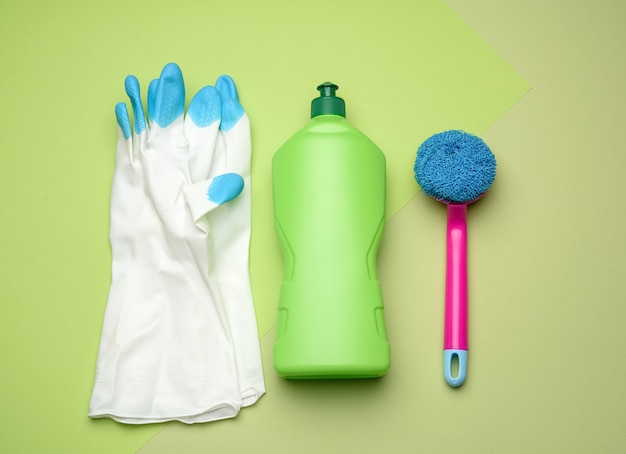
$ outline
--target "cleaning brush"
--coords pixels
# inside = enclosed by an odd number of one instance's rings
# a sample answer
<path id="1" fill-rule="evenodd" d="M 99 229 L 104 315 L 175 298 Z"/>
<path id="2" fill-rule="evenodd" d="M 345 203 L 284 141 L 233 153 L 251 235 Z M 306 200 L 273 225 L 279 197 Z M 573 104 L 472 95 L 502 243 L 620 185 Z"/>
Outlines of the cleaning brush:
<path id="1" fill-rule="evenodd" d="M 488 146 L 477 136 L 458 130 L 450 130 L 433 135 L 423 142 L 418 149 L 414 168 L 415 178 L 425 194 L 447 204 L 447 245 L 444 339 L 444 378 L 450 386 L 457 387 L 463 384 L 466 378 L 468 349 L 467 334 L 467 232 L 466 212 L 468 204 L 482 197 L 494 181 L 496 170 L 496 160 Z M 458 371 L 454 371 L 454 364 L 458 364 Z"/>

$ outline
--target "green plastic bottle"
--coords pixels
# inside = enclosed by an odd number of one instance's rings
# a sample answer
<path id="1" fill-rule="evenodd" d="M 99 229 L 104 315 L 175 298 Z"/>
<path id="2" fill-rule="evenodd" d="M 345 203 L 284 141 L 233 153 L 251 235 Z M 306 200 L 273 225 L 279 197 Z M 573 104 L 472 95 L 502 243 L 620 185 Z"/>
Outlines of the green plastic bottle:
<path id="1" fill-rule="evenodd" d="M 346 121 L 344 100 L 334 95 L 338 87 L 330 82 L 318 86 L 320 96 L 312 101 L 310 122 L 286 142 L 273 156 L 273 192 L 275 225 L 285 261 L 284 279 L 281 287 L 277 333 L 273 353 L 274 369 L 285 378 L 316 379 L 377 377 L 386 373 L 390 365 L 390 351 L 385 328 L 381 289 L 377 278 L 376 259 L 385 222 L 386 164 L 384 155 L 374 143 Z"/>

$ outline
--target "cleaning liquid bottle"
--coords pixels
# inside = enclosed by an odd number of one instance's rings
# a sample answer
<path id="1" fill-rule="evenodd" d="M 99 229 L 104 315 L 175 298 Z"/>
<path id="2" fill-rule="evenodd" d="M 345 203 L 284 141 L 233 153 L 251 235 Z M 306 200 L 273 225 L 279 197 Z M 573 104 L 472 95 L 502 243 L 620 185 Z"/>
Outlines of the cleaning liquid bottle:
<path id="1" fill-rule="evenodd" d="M 376 259 L 385 221 L 386 163 L 384 155 L 375 144 L 346 121 L 344 100 L 335 95 L 338 86 L 328 82 L 319 86 L 320 96 L 312 101 L 310 122 L 286 142 L 273 156 L 272 169 L 275 225 L 285 262 L 284 276 L 280 294 L 277 333 L 273 353 L 274 368 L 280 376 L 293 379 L 356 378 L 377 377 L 385 374 L 390 365 L 390 351 L 385 327 L 381 289 L 377 278 Z"/>

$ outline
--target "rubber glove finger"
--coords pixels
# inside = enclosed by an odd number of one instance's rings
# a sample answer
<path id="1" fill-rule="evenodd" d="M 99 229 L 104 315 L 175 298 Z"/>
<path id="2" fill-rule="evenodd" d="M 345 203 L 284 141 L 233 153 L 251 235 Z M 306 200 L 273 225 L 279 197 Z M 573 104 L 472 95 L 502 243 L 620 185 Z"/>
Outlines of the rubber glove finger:
<path id="1" fill-rule="evenodd" d="M 115 107 L 115 112 L 117 121 L 119 128 L 119 132 L 124 138 L 126 140 L 130 139 L 132 134 L 131 129 L 130 120 L 126 104 L 120 101 Z"/>
<path id="2" fill-rule="evenodd" d="M 195 95 L 190 104 L 188 111 L 188 116 L 195 125 L 201 128 L 208 127 L 221 118 L 221 113 L 222 103 L 220 94 L 215 87 L 209 86 L 205 86 Z"/>
<path id="3" fill-rule="evenodd" d="M 200 221 L 205 215 L 214 209 L 238 197 L 244 188 L 245 184 L 244 179 L 239 174 L 233 173 L 225 173 L 189 186 L 184 186 L 185 197 L 193 218 L 196 223 L 203 231 L 207 232 L 206 225 Z"/>
<path id="4" fill-rule="evenodd" d="M 142 134 L 146 128 L 146 120 L 143 106 L 140 95 L 140 86 L 136 77 L 132 75 L 125 78 L 125 86 L 126 92 L 131 102 L 134 119 L 134 133 L 138 135 Z"/>
<path id="5" fill-rule="evenodd" d="M 229 76 L 225 75 L 217 79 L 216 86 L 222 97 L 222 107 L 220 131 L 216 153 L 211 171 L 212 175 L 231 172 L 238 173 L 247 180 L 249 178 L 251 149 L 250 136 L 250 126 L 248 117 L 243 107 L 239 101 L 239 96 L 234 81 Z"/>
<path id="6" fill-rule="evenodd" d="M 154 119 L 157 125 L 162 128 L 166 128 L 171 125 L 182 116 L 184 111 L 185 93 L 184 83 L 182 73 L 179 67 L 174 63 L 169 63 L 163 68 L 157 85 L 155 97 Z"/>
<path id="7" fill-rule="evenodd" d="M 154 120 L 154 114 L 156 99 L 156 93 L 159 80 L 158 78 L 151 81 L 148 88 L 147 102 L 148 106 L 148 120 L 153 123 Z"/>
<path id="8" fill-rule="evenodd" d="M 133 159 L 133 149 L 131 123 L 126 104 L 120 101 L 115 107 L 115 113 L 118 126 L 118 138 L 116 152 L 116 163 L 120 164 L 124 162 L 132 163 Z"/>
<path id="9" fill-rule="evenodd" d="M 235 83 L 230 76 L 223 75 L 218 78 L 216 83 L 216 87 L 220 94 L 223 100 L 222 115 L 220 129 L 224 131 L 229 131 L 238 123 L 245 113 L 244 109 L 239 102 L 239 98 Z"/>
<path id="10" fill-rule="evenodd" d="M 195 183 L 208 178 L 215 150 L 221 116 L 222 104 L 220 95 L 214 86 L 205 86 L 195 95 L 190 104 L 184 124 L 185 133 L 189 146 L 188 164 L 191 181 Z"/>
<path id="11" fill-rule="evenodd" d="M 226 75 L 221 75 L 216 82 L 216 87 L 220 93 L 224 98 L 233 98 L 237 100 L 239 99 L 238 93 L 235 82 L 230 76 Z"/>

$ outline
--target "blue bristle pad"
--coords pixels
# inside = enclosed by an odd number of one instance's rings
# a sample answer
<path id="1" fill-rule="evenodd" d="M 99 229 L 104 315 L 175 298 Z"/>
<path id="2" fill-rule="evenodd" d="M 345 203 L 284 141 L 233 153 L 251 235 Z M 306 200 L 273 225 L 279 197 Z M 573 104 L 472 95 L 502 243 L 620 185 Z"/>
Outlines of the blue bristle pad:
<path id="1" fill-rule="evenodd" d="M 496 169 L 496 160 L 488 146 L 477 136 L 458 130 L 450 130 L 433 135 L 423 142 L 418 149 L 414 167 L 415 178 L 426 195 L 448 203 L 468 203 L 478 198 L 487 191 L 495 179 Z"/>

